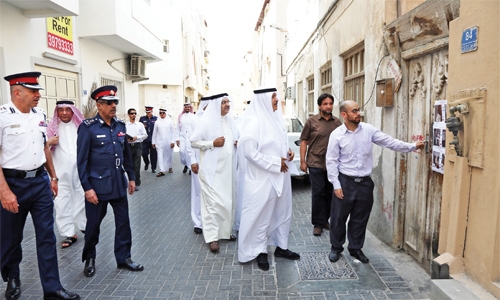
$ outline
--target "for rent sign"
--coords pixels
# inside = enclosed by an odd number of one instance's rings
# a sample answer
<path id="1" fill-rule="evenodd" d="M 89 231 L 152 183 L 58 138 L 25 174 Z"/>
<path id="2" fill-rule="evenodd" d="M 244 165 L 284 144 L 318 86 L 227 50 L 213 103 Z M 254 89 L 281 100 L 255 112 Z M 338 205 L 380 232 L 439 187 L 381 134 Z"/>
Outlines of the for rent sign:
<path id="1" fill-rule="evenodd" d="M 46 19 L 47 25 L 47 33 L 48 47 L 73 55 L 72 27 L 72 17 L 52 17 Z"/>

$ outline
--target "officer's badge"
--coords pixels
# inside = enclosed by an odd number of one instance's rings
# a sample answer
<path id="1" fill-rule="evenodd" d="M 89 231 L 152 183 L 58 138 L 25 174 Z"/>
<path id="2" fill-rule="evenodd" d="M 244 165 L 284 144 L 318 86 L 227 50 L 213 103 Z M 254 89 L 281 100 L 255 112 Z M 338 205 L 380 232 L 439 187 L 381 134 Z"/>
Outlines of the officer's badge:
<path id="1" fill-rule="evenodd" d="M 114 96 L 115 94 L 116 93 L 112 90 L 109 91 L 109 92 L 111 96 Z"/>

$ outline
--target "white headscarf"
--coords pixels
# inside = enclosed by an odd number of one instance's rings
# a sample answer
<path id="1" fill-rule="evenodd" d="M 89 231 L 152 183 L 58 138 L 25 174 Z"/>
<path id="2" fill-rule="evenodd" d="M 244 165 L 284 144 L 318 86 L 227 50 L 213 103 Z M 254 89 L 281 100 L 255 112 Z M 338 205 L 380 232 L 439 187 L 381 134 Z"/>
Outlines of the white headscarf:
<path id="1" fill-rule="evenodd" d="M 249 139 L 255 141 L 257 145 L 257 151 L 269 155 L 278 156 L 286 158 L 289 150 L 287 133 L 283 117 L 280 101 L 278 99 L 278 107 L 276 111 L 273 111 L 272 104 L 272 94 L 277 92 L 276 88 L 269 89 L 255 90 L 252 100 L 245 111 L 241 125 L 241 129 L 239 141 L 239 145 L 243 145 L 245 141 Z M 284 176 L 290 176 L 284 172 L 277 173 L 267 172 L 269 179 L 272 183 L 278 195 L 281 196 L 283 186 Z"/>
<path id="2" fill-rule="evenodd" d="M 221 115 L 221 102 L 225 99 L 229 100 L 229 96 L 226 94 L 220 94 L 211 97 L 212 100 L 202 102 L 210 102 L 208 106 L 201 117 L 200 124 L 197 125 L 191 136 L 190 141 L 197 141 L 201 140 L 212 141 L 224 135 L 224 131 L 222 125 L 222 117 L 232 130 L 234 140 L 238 139 L 238 132 L 237 127 L 230 112 L 224 116 Z M 200 164 L 200 169 L 202 169 L 210 186 L 212 186 L 213 180 L 215 176 L 217 163 L 220 151 L 220 147 L 214 147 L 213 149 L 207 150 L 205 152 L 203 161 Z"/>

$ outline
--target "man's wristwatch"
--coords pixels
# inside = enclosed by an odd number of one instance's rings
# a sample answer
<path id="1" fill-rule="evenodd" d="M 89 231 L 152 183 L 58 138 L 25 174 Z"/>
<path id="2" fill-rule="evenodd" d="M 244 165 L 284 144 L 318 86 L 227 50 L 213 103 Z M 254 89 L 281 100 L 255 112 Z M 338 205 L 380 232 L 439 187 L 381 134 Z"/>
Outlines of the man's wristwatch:
<path id="1" fill-rule="evenodd" d="M 50 179 L 52 180 L 50 181 L 59 181 L 59 178 L 55 177 Z"/>

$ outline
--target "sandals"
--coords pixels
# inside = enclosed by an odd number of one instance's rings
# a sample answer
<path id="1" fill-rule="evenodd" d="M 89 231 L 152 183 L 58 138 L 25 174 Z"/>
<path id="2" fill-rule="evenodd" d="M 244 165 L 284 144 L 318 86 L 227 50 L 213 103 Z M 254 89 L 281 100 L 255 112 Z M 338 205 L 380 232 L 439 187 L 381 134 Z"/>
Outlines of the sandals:
<path id="1" fill-rule="evenodd" d="M 156 174 L 156 178 L 157 177 L 165 176 L 165 173 L 164 172 L 160 172 Z"/>
<path id="2" fill-rule="evenodd" d="M 73 244 L 77 242 L 77 238 L 75 237 L 66 237 L 62 242 L 61 246 L 63 247 L 61 248 L 67 248 L 71 246 Z"/>
<path id="3" fill-rule="evenodd" d="M 173 169 L 171 168 L 169 168 L 168 172 L 171 173 L 173 173 Z"/>

